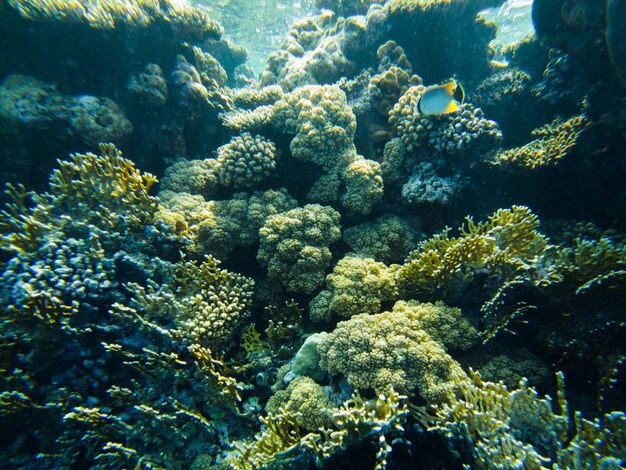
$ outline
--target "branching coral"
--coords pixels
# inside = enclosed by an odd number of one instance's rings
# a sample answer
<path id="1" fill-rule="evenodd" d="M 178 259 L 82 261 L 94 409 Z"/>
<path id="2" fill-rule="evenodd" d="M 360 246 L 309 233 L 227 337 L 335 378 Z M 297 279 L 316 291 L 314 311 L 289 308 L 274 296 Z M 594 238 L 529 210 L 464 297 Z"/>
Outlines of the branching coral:
<path id="1" fill-rule="evenodd" d="M 200 265 L 186 260 L 178 266 L 172 286 L 172 295 L 157 295 L 150 298 L 150 302 L 169 302 L 174 321 L 183 336 L 193 343 L 209 349 L 226 349 L 235 334 L 243 325 L 249 316 L 252 297 L 253 281 L 249 278 L 220 269 L 217 262 L 208 256 Z"/>
<path id="2" fill-rule="evenodd" d="M 311 204 L 269 217 L 259 232 L 260 238 L 260 245 L 257 259 L 267 265 L 269 277 L 280 281 L 289 291 L 310 293 L 323 283 L 325 270 L 329 267 L 332 256 L 328 246 L 340 239 L 339 213 L 331 208 L 315 204 Z"/>
<path id="3" fill-rule="evenodd" d="M 387 266 L 370 258 L 359 257 L 354 255 L 348 255 L 340 260 L 326 279 L 326 290 L 322 290 L 310 303 L 310 316 L 315 321 L 329 320 L 333 312 L 344 319 L 360 313 L 376 313 L 380 311 L 382 302 L 393 300 L 397 293 L 395 285 L 395 269 Z"/>
<path id="4" fill-rule="evenodd" d="M 540 398 L 535 390 L 527 386 L 523 379 L 516 390 L 510 391 L 501 383 L 484 382 L 476 372 L 470 371 L 470 376 L 456 376 L 447 388 L 447 401 L 437 407 L 436 425 L 430 428 L 443 433 L 452 440 L 462 440 L 470 444 L 476 468 L 533 468 L 540 469 L 577 467 L 598 468 L 616 465 L 620 460 L 625 458 L 624 447 L 626 440 L 626 416 L 620 412 L 606 413 L 602 419 L 584 420 L 579 412 L 575 414 L 576 433 L 572 439 L 568 438 L 569 420 L 567 403 L 565 399 L 563 374 L 557 374 L 559 411 L 554 412 L 550 397 Z"/>
<path id="5" fill-rule="evenodd" d="M 421 243 L 419 248 L 412 253 L 398 272 L 398 280 L 401 287 L 407 292 L 414 294 L 431 295 L 439 292 L 445 296 L 458 294 L 479 274 L 485 272 L 495 274 L 504 279 L 510 278 L 519 269 L 531 264 L 533 259 L 542 254 L 547 244 L 546 238 L 537 232 L 538 218 L 525 206 L 514 206 L 510 209 L 500 209 L 490 216 L 488 221 L 475 224 L 471 218 L 467 218 L 466 225 L 460 228 L 460 237 L 449 237 L 449 228 Z"/>
<path id="6" fill-rule="evenodd" d="M 274 144 L 261 136 L 253 136 L 245 132 L 239 136 L 234 137 L 226 144 L 217 150 L 217 161 L 215 167 L 220 183 L 224 185 L 231 185 L 236 188 L 253 186 L 267 177 L 275 168 L 277 151 Z"/>
<path id="7" fill-rule="evenodd" d="M 422 308 L 431 309 L 431 303 L 422 306 L 414 305 L 409 309 L 404 308 L 375 315 L 363 314 L 354 316 L 349 320 L 340 322 L 334 331 L 317 346 L 320 357 L 320 367 L 332 374 L 342 374 L 354 388 L 369 388 L 380 391 L 391 386 L 405 394 L 416 390 L 425 399 L 431 402 L 436 402 L 443 398 L 444 386 L 452 377 L 453 373 L 463 374 L 461 368 L 429 334 L 421 327 L 422 321 L 416 313 Z M 444 304 L 434 306 L 441 311 L 440 319 L 447 318 Z M 443 325 L 449 320 L 443 320 Z"/>
<path id="8" fill-rule="evenodd" d="M 432 429 L 443 433 L 451 439 L 467 440 L 472 446 L 472 450 L 477 468 L 506 468 L 521 466 L 529 468 L 545 468 L 546 456 L 556 451 L 559 443 L 565 440 L 567 432 L 567 410 L 562 408 L 560 415 L 553 412 L 550 398 L 539 398 L 537 392 L 522 382 L 519 389 L 510 393 L 503 384 L 483 382 L 478 374 L 470 371 L 470 379 L 465 376 L 457 377 L 446 387 L 447 401 L 437 408 L 437 416 L 436 425 Z M 563 396 L 559 394 L 559 403 L 564 406 Z"/>
<path id="9" fill-rule="evenodd" d="M 574 242 L 574 246 L 561 249 L 558 256 L 559 272 L 566 278 L 564 282 L 570 282 L 577 286 L 576 294 L 583 293 L 592 286 L 606 282 L 615 281 L 626 276 L 626 248 L 623 243 L 616 243 L 609 237 L 603 236 L 596 240 L 592 239 L 577 238 Z"/>
<path id="10" fill-rule="evenodd" d="M 535 139 L 527 144 L 513 149 L 492 151 L 484 157 L 487 164 L 505 169 L 524 170 L 533 170 L 538 168 L 555 166 L 563 158 L 567 156 L 576 145 L 581 133 L 588 125 L 588 119 L 582 114 L 570 118 L 565 121 L 558 118 L 550 123 L 532 131 L 532 135 Z"/>
<path id="11" fill-rule="evenodd" d="M 255 435 L 255 439 L 247 442 L 237 442 L 233 444 L 236 454 L 227 458 L 227 463 L 232 467 L 239 470 L 249 470 L 262 467 L 304 465 L 309 461 L 313 460 L 318 463 L 324 462 L 334 455 L 359 442 L 370 439 L 377 443 L 376 470 L 382 470 L 386 468 L 388 457 L 392 450 L 386 439 L 387 434 L 393 435 L 403 431 L 403 424 L 408 414 L 405 397 L 391 389 L 381 393 L 376 399 L 365 400 L 357 393 L 338 408 L 332 410 L 332 426 L 319 428 L 304 435 L 296 421 L 298 415 L 281 408 L 260 418 L 264 429 Z"/>

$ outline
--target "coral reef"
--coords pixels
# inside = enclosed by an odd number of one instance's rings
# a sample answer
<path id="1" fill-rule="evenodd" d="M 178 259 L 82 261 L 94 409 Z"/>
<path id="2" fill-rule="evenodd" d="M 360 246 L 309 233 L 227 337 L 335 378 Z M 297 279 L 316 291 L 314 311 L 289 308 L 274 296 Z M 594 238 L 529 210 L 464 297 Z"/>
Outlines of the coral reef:
<path id="1" fill-rule="evenodd" d="M 260 245 L 257 259 L 263 263 L 267 263 L 268 275 L 272 278 L 278 280 L 291 292 L 301 292 L 310 293 L 323 283 L 325 271 L 329 267 L 332 256 L 329 246 L 340 239 L 340 214 L 332 208 L 314 204 L 309 204 L 301 208 L 297 208 L 268 217 L 263 226 L 259 231 L 260 239 Z"/>
<path id="2" fill-rule="evenodd" d="M 245 48 L 221 37 L 223 28 L 209 16 L 216 10 L 226 22 L 242 1 L 207 5 L 171 0 L 36 0 L 0 0 L 0 182 L 8 181 L 0 204 L 0 425 L 12 432 L 0 437 L 0 461 L 8 468 L 419 468 L 614 468 L 625 462 L 626 235 L 623 149 L 626 136 L 623 0 L 534 0 L 532 10 L 537 34 L 504 46 L 482 10 L 503 4 L 502 0 L 319 0 L 314 3 L 332 10 L 295 22 L 256 79 Z M 468 97 L 451 113 L 422 114 L 416 105 L 425 93 L 454 79 Z M 264 14 L 225 32 L 234 37 L 276 34 Z M 569 413 L 566 394 L 578 409 Z M 503 15 L 516 16 L 507 3 Z"/>

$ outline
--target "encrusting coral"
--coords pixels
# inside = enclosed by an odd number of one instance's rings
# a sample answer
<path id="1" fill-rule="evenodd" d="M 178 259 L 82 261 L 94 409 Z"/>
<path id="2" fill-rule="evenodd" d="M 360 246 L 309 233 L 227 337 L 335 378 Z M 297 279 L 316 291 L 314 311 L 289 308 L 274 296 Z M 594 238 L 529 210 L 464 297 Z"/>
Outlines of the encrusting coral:
<path id="1" fill-rule="evenodd" d="M 269 277 L 278 280 L 291 292 L 299 292 L 310 293 L 323 283 L 326 268 L 330 265 L 332 255 L 329 246 L 340 239 L 340 214 L 332 208 L 310 203 L 302 208 L 297 208 L 268 217 L 263 227 L 259 230 L 260 240 L 260 245 L 257 259 L 263 263 L 267 263 Z"/>

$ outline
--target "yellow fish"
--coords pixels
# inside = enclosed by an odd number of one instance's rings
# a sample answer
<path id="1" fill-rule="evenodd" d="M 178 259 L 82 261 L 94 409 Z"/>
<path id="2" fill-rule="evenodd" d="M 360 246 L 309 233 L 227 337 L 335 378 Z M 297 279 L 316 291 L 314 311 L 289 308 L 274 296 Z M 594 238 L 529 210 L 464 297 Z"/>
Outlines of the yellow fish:
<path id="1" fill-rule="evenodd" d="M 448 83 L 428 88 L 420 97 L 416 105 L 416 109 L 420 114 L 425 115 L 447 114 L 456 111 L 463 102 L 464 98 L 464 91 L 460 83 L 455 80 L 453 80 Z"/>

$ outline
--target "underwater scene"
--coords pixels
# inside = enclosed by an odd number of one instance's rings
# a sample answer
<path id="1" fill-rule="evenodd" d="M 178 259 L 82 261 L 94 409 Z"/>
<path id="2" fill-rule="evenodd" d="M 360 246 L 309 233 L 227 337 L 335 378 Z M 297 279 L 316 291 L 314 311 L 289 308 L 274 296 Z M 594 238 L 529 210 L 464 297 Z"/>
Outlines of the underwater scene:
<path id="1" fill-rule="evenodd" d="M 0 0 L 0 469 L 353 469 L 626 469 L 626 0 Z"/>

